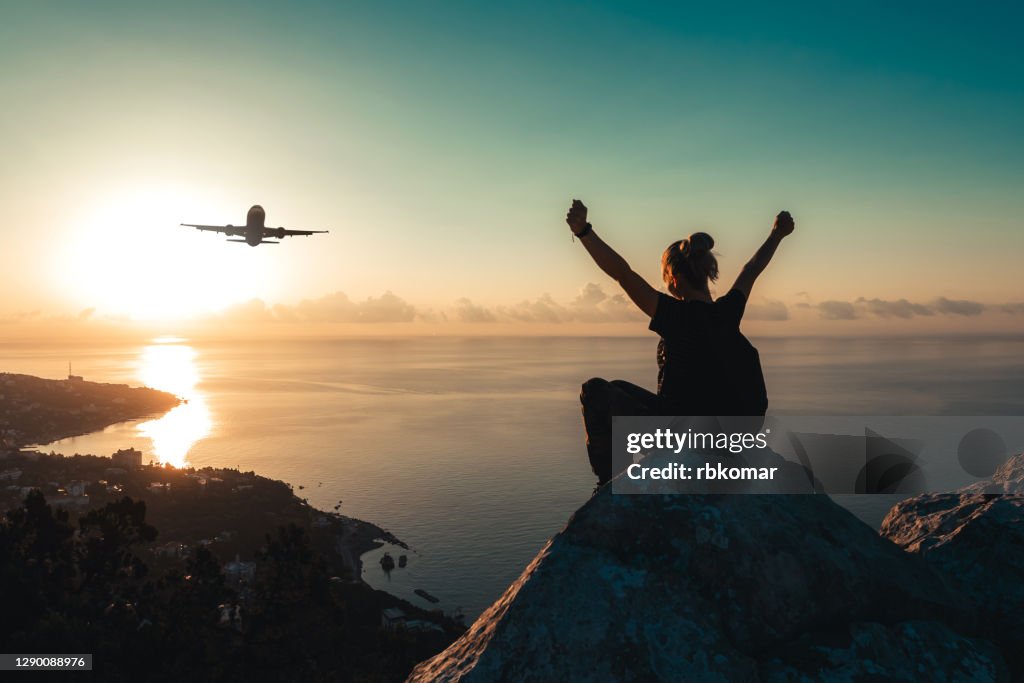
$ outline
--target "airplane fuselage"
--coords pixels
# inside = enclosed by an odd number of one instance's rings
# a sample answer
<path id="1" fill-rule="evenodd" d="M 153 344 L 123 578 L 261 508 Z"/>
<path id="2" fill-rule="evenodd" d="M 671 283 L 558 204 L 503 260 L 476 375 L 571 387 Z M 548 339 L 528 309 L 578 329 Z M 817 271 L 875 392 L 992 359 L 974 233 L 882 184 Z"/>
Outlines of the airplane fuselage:
<path id="1" fill-rule="evenodd" d="M 266 215 L 264 209 L 258 205 L 253 205 L 249 210 L 247 214 L 245 232 L 244 237 L 247 244 L 254 247 L 262 241 Z"/>
<path id="2" fill-rule="evenodd" d="M 242 237 L 247 244 L 254 247 L 260 244 L 263 238 L 263 234 L 266 215 L 264 209 L 259 205 L 253 205 L 248 211 L 246 219 L 246 224 L 244 227 L 240 226 L 227 225 L 223 231 L 227 235 L 231 237 L 235 236 Z"/>

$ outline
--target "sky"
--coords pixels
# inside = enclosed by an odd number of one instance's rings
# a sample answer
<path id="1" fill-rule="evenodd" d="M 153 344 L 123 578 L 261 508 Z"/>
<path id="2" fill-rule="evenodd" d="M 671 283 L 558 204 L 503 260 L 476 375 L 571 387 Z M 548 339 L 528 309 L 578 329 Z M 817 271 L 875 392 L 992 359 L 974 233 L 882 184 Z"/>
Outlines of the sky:
<path id="1" fill-rule="evenodd" d="M 231 323 L 292 329 L 334 324 L 448 329 L 447 325 L 598 333 L 643 329 L 642 320 L 572 239 L 562 219 L 572 198 L 587 201 L 595 229 L 657 287 L 661 249 L 696 229 L 713 234 L 723 273 L 720 295 L 767 234 L 776 211 L 790 209 L 798 225 L 752 294 L 749 323 L 765 332 L 1024 330 L 1019 261 L 1024 249 L 1024 64 L 1019 47 L 1024 11 L 1007 3 L 976 7 L 950 2 L 858 3 L 447 3 L 17 3 L 0 8 L 0 202 L 5 214 L 0 225 L 0 337 L 28 324 L 154 325 L 166 330 Z M 181 222 L 242 224 L 250 204 L 266 208 L 268 225 L 331 230 L 328 234 L 255 249 L 179 226 Z"/>

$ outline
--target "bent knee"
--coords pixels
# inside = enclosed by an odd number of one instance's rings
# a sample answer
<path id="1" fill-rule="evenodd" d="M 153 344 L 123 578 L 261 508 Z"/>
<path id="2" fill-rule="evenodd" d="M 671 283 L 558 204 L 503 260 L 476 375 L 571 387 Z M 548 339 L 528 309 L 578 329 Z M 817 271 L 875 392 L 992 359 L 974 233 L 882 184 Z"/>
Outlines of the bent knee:
<path id="1" fill-rule="evenodd" d="M 610 384 L 608 381 L 602 378 L 595 377 L 588 380 L 582 384 L 580 396 L 581 403 L 586 403 L 588 399 L 600 393 L 603 393 Z"/>

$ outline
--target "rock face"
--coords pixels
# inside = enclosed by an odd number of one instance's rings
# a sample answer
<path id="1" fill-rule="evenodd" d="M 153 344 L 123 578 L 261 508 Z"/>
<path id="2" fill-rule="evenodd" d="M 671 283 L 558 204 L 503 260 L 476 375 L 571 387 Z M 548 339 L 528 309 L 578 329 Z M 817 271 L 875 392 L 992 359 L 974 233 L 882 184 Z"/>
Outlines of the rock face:
<path id="1" fill-rule="evenodd" d="M 577 512 L 508 589 L 453 646 L 413 670 L 409 682 L 617 681 L 1008 680 L 1004 661 L 993 644 L 963 636 L 975 626 L 969 603 L 924 558 L 903 551 L 823 495 L 614 495 L 607 485 Z"/>
<path id="2" fill-rule="evenodd" d="M 1000 664 L 1001 654 L 993 643 L 965 638 L 939 622 L 906 622 L 891 626 L 876 624 L 851 624 L 849 641 L 838 643 L 823 639 L 806 638 L 785 648 L 761 669 L 762 681 L 785 683 L 800 681 L 913 681 L 984 682 L 1009 678 L 1007 670 Z"/>
<path id="3" fill-rule="evenodd" d="M 1024 453 L 1011 459 L 1000 467 L 990 481 L 973 485 L 955 493 L 922 495 L 899 503 L 889 513 L 881 526 L 881 534 L 909 552 L 922 557 L 942 574 L 953 588 L 972 601 L 979 613 L 983 634 L 1000 644 L 1016 672 L 1024 672 L 1024 548 Z"/>
<path id="4" fill-rule="evenodd" d="M 1024 452 L 1010 458 L 998 468 L 990 479 L 965 488 L 964 492 L 970 492 L 996 494 L 1011 494 L 1024 495 Z"/>

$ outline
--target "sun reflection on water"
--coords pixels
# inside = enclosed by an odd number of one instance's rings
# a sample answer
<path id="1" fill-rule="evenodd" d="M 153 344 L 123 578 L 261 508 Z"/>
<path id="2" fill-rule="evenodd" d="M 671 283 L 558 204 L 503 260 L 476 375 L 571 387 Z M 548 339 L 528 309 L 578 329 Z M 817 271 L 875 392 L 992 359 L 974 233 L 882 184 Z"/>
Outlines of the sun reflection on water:
<path id="1" fill-rule="evenodd" d="M 188 453 L 195 444 L 210 433 L 212 426 L 211 416 L 203 394 L 197 388 L 200 378 L 196 362 L 196 352 L 188 345 L 161 339 L 143 349 L 140 360 L 139 377 L 146 386 L 175 394 L 186 401 L 159 418 L 140 423 L 137 428 L 140 434 L 151 440 L 153 455 L 158 462 L 178 467 L 186 467 Z"/>

